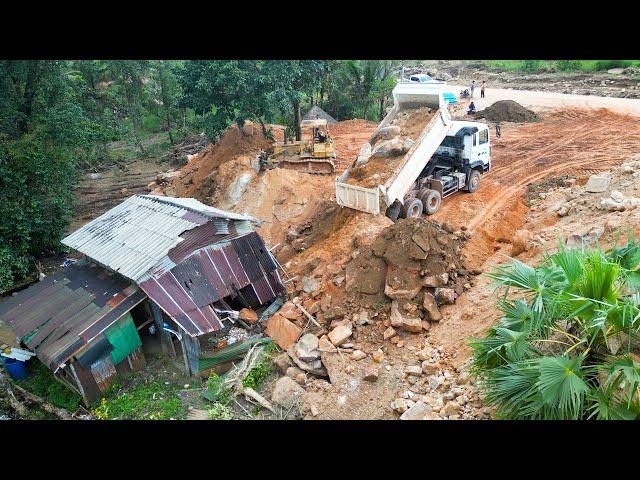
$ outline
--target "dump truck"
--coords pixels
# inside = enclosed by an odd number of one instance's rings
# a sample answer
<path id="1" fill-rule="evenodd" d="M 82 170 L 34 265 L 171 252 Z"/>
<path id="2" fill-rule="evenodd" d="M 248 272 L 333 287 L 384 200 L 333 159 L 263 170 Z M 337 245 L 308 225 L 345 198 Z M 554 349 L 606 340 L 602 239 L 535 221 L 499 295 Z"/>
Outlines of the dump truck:
<path id="1" fill-rule="evenodd" d="M 333 141 L 328 131 L 326 119 L 316 119 L 312 120 L 304 120 L 300 123 L 301 141 L 274 142 L 270 150 L 263 155 L 261 163 L 263 169 L 280 168 L 286 168 L 313 174 L 333 174 L 335 167 L 334 161 L 336 155 Z"/>
<path id="2" fill-rule="evenodd" d="M 424 213 L 431 215 L 438 211 L 443 199 L 459 191 L 475 192 L 480 186 L 480 176 L 491 170 L 491 150 L 488 125 L 480 122 L 452 121 L 441 88 L 413 82 L 403 82 L 397 84 L 393 91 L 394 105 L 371 136 L 370 143 L 382 129 L 390 125 L 400 112 L 428 106 L 436 112 L 387 180 L 372 188 L 365 187 L 348 183 L 350 176 L 359 161 L 354 161 L 350 167 L 335 180 L 336 200 L 338 205 L 374 214 L 384 213 L 395 222 L 398 218 L 419 217 Z"/>

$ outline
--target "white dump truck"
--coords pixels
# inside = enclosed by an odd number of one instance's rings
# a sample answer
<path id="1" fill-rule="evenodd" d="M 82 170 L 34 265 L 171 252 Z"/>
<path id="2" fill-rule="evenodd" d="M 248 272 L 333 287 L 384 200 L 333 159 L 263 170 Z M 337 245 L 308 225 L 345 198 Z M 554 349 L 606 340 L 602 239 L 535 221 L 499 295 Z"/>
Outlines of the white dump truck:
<path id="1" fill-rule="evenodd" d="M 347 183 L 351 172 L 356 166 L 356 161 L 335 180 L 336 200 L 339 205 L 374 214 L 384 213 L 394 221 L 401 217 L 418 217 L 425 213 L 429 215 L 436 213 L 443 199 L 460 190 L 474 192 L 479 188 L 480 176 L 491 169 L 491 150 L 488 125 L 478 122 L 452 121 L 443 98 L 442 89 L 431 85 L 411 82 L 398 84 L 393 91 L 394 105 L 370 138 L 375 139 L 379 131 L 389 125 L 401 111 L 423 107 L 428 107 L 437 110 L 387 181 L 371 189 Z"/>

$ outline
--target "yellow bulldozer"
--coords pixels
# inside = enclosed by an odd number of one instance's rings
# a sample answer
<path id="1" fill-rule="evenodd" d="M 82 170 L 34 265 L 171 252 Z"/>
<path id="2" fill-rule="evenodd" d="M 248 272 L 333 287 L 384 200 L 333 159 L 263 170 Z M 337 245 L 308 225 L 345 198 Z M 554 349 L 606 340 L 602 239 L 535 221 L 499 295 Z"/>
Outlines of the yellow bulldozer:
<path id="1" fill-rule="evenodd" d="M 334 172 L 335 166 L 334 160 L 336 156 L 333 142 L 327 128 L 327 121 L 323 118 L 313 120 L 304 120 L 300 123 L 301 135 L 301 141 L 275 142 L 272 146 L 272 151 L 268 152 L 262 166 L 267 169 L 278 167 L 291 169 L 306 173 L 319 174 L 330 174 Z"/>

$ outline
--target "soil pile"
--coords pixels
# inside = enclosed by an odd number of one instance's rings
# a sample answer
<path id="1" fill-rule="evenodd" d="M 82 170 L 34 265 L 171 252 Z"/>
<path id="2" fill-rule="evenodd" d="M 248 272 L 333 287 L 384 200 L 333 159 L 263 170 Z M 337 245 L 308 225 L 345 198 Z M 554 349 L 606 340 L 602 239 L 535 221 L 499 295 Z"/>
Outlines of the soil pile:
<path id="1" fill-rule="evenodd" d="M 437 298 L 441 292 L 448 297 L 442 296 L 443 303 L 453 303 L 454 298 L 463 293 L 469 281 L 469 274 L 463 264 L 461 254 L 463 243 L 467 236 L 462 231 L 457 234 L 450 233 L 451 229 L 445 224 L 446 231 L 439 223 L 411 218 L 401 220 L 383 230 L 369 247 L 364 248 L 360 254 L 346 266 L 346 288 L 358 303 L 369 304 L 378 302 L 386 296 L 401 303 L 415 303 L 422 309 L 424 297 L 423 289 Z"/>
<path id="2" fill-rule="evenodd" d="M 232 162 L 242 169 L 250 170 L 250 159 L 261 150 L 266 150 L 274 141 L 263 135 L 260 125 L 247 121 L 241 129 L 235 124 L 229 127 L 215 144 L 209 144 L 204 150 L 194 157 L 181 169 L 182 175 L 172 185 L 179 196 L 192 196 L 202 201 L 215 195 L 217 189 L 222 183 L 217 178 L 218 169 L 224 164 Z M 275 125 L 268 125 L 277 140 L 283 137 L 283 127 Z"/>
<path id="3" fill-rule="evenodd" d="M 497 101 L 489 107 L 475 114 L 475 118 L 484 118 L 489 121 L 494 122 L 508 122 L 523 123 L 536 122 L 540 120 L 537 114 L 532 111 L 527 109 L 518 103 L 512 100 Z"/>
<path id="4" fill-rule="evenodd" d="M 384 183 L 389 179 L 402 163 L 408 151 L 434 115 L 432 109 L 424 107 L 418 109 L 414 109 L 400 112 L 388 126 L 382 130 L 394 131 L 387 127 L 395 127 L 399 128 L 399 134 L 392 138 L 388 138 L 388 135 L 378 135 L 372 146 L 372 154 L 370 158 L 365 164 L 357 166 L 351 170 L 347 183 L 367 188 L 371 188 Z"/>

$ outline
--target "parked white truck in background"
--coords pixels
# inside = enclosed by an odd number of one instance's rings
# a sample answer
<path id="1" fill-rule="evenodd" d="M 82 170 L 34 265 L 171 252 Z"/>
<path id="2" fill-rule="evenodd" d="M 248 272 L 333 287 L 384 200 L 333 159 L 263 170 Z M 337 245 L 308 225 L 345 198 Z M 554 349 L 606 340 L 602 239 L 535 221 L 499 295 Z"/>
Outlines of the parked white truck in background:
<path id="1" fill-rule="evenodd" d="M 386 182 L 374 188 L 367 188 L 347 183 L 350 172 L 355 166 L 355 162 L 340 176 L 336 178 L 336 200 L 339 205 L 374 214 L 384 213 L 394 221 L 401 217 L 418 217 L 425 213 L 432 215 L 440 208 L 442 199 L 460 190 L 475 192 L 479 187 L 481 175 L 489 171 L 491 167 L 491 151 L 488 125 L 478 122 L 452 121 L 440 88 L 424 84 L 411 82 L 398 84 L 393 91 L 394 105 L 372 135 L 373 139 L 380 129 L 390 124 L 400 111 L 424 107 L 436 109 L 435 115 L 422 131 L 397 168 Z"/>

